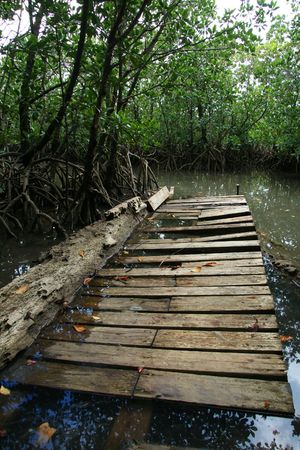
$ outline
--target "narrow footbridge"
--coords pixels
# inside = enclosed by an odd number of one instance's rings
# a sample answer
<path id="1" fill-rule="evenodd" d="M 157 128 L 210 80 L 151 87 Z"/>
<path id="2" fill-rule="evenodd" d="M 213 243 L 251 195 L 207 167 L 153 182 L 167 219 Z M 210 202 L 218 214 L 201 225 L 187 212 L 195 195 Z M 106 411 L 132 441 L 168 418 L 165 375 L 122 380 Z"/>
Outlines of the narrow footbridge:
<path id="1" fill-rule="evenodd" d="M 13 367 L 13 378 L 26 384 L 120 396 L 138 399 L 158 399 L 224 408 L 242 409 L 272 414 L 293 415 L 293 404 L 282 355 L 273 300 L 267 282 L 260 247 L 252 217 L 244 197 L 240 195 L 171 200 L 164 204 L 137 229 L 120 254 L 93 277 L 84 281 L 84 285 L 71 305 L 42 334 L 34 345 Z M 26 365 L 26 360 L 38 352 L 41 357 L 34 365 Z"/>

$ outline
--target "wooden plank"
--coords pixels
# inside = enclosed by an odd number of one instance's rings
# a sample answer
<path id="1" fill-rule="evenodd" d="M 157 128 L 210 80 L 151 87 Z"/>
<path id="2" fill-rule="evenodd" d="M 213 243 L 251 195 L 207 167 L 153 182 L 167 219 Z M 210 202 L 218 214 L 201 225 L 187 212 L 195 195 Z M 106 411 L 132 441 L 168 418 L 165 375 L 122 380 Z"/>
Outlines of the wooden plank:
<path id="1" fill-rule="evenodd" d="M 69 323 L 96 324 L 110 326 L 128 327 L 155 328 L 205 329 L 220 329 L 243 330 L 248 331 L 255 327 L 262 331 L 276 331 L 278 328 L 275 316 L 268 314 L 201 314 L 165 313 L 122 312 L 94 312 L 93 315 L 77 312 L 70 314 L 64 314 L 59 321 Z"/>
<path id="2" fill-rule="evenodd" d="M 199 217 L 200 220 L 204 219 L 213 218 L 227 217 L 234 216 L 241 216 L 249 214 L 249 210 L 248 206 L 240 206 L 242 207 L 222 208 L 213 210 L 209 210 L 203 211 Z"/>
<path id="3" fill-rule="evenodd" d="M 118 345 L 121 343 L 127 346 L 151 346 L 156 332 L 154 329 L 133 328 L 111 327 L 106 327 L 85 325 L 86 331 L 82 333 L 77 333 L 71 324 L 60 324 L 60 326 L 51 326 L 42 331 L 40 337 L 43 339 L 59 340 L 63 341 L 80 342 L 99 344 L 114 344 Z"/>
<path id="4" fill-rule="evenodd" d="M 198 197 L 186 198 L 173 199 L 168 201 L 167 204 L 171 204 L 179 202 L 180 203 L 191 203 L 214 202 L 226 202 L 237 201 L 246 202 L 246 198 L 242 195 L 238 195 L 240 196 L 202 196 Z"/>
<path id="5" fill-rule="evenodd" d="M 151 277 L 156 276 L 166 277 L 183 276 L 192 276 L 215 275 L 243 275 L 247 274 L 251 275 L 256 274 L 264 274 L 265 272 L 263 265 L 251 266 L 247 265 L 243 267 L 231 266 L 230 263 L 226 264 L 220 264 L 211 262 L 213 265 L 197 264 L 193 263 L 188 267 L 174 267 L 174 269 L 166 267 L 148 268 L 134 268 L 130 270 L 123 268 L 117 268 L 101 269 L 97 270 L 97 275 L 104 277 L 121 277 L 125 276 L 132 277 L 143 277 L 147 276 Z"/>
<path id="6" fill-rule="evenodd" d="M 146 442 L 136 443 L 133 442 L 129 444 L 129 447 L 127 447 L 127 450 L 200 450 L 198 447 L 198 449 L 190 447 L 180 447 L 172 445 L 171 446 L 167 445 L 154 444 L 144 443 Z"/>
<path id="7" fill-rule="evenodd" d="M 76 298 L 72 303 L 72 307 L 79 305 L 96 310 L 127 311 L 125 310 L 134 311 L 152 311 L 163 312 L 168 310 L 170 299 L 168 298 L 151 299 L 147 298 L 130 298 L 114 297 L 102 298 L 98 296 L 84 295 Z"/>
<path id="8" fill-rule="evenodd" d="M 255 229 L 254 222 L 247 222 L 230 223 L 226 224 L 208 225 L 181 226 L 159 227 L 155 227 L 143 228 L 142 232 L 153 233 L 185 233 L 196 232 L 200 234 L 202 232 L 208 232 L 212 235 L 214 231 L 224 230 L 225 231 L 229 230 L 250 229 Z"/>
<path id="9" fill-rule="evenodd" d="M 254 258 L 250 259 L 220 260 L 215 261 L 205 262 L 206 261 L 195 262 L 189 261 L 191 262 L 182 262 L 180 268 L 194 268 L 200 266 L 202 271 L 206 267 L 217 270 L 221 271 L 222 268 L 226 269 L 231 269 L 232 271 L 237 270 L 243 270 L 247 267 L 257 268 L 259 267 L 263 268 L 264 266 L 262 258 Z"/>
<path id="10" fill-rule="evenodd" d="M 110 450 L 118 450 L 122 448 L 129 450 L 128 441 L 140 441 L 146 437 L 152 419 L 153 405 L 151 402 L 141 402 L 136 400 L 133 402 L 128 402 L 122 407 L 120 412 L 117 416 L 110 431 L 107 439 L 103 448 Z"/>
<path id="11" fill-rule="evenodd" d="M 169 264 L 167 263 L 190 262 L 213 261 L 230 261 L 248 259 L 261 259 L 262 257 L 260 251 L 245 251 L 231 252 L 221 253 L 197 254 L 180 254 L 180 253 L 168 255 L 153 255 L 131 256 L 124 255 L 117 258 L 115 261 L 124 264 L 145 264 L 161 263 Z"/>
<path id="12" fill-rule="evenodd" d="M 269 294 L 270 291 L 268 286 L 253 285 L 255 286 L 222 286 L 214 287 L 208 286 L 199 288 L 199 287 L 182 286 L 170 287 L 160 287 L 152 286 L 150 290 L 149 287 L 140 287 L 137 289 L 133 287 L 117 287 L 93 288 L 93 294 L 103 296 L 112 295 L 110 296 L 133 297 L 159 297 L 182 296 L 213 295 L 252 295 Z"/>
<path id="13" fill-rule="evenodd" d="M 191 249 L 198 250 L 205 250 L 213 252 L 219 249 L 250 248 L 259 248 L 259 241 L 255 240 L 239 240 L 235 241 L 205 242 L 190 242 L 178 243 L 176 242 L 164 243 L 164 240 L 157 240 L 157 244 L 153 243 L 147 244 L 141 243 L 133 245 L 128 245 L 125 249 L 134 251 L 141 250 L 173 250 L 178 249 L 187 250 Z"/>
<path id="14" fill-rule="evenodd" d="M 223 275 L 215 276 L 211 275 L 211 276 L 185 277 L 176 276 L 176 286 L 200 286 L 198 287 L 207 286 L 236 286 L 267 285 L 267 279 L 265 275 Z"/>
<path id="15" fill-rule="evenodd" d="M 101 394 L 123 396 L 130 397 L 134 389 L 138 376 L 138 371 L 108 368 L 92 367 L 69 364 L 43 361 L 39 361 L 33 366 L 26 366 L 25 361 L 15 370 L 12 375 L 12 379 L 16 382 L 24 384 L 59 389 L 75 390 L 85 392 Z"/>
<path id="16" fill-rule="evenodd" d="M 243 231 L 245 232 L 233 233 L 223 233 L 219 235 L 206 236 L 198 237 L 173 238 L 170 239 L 168 238 L 158 239 L 160 238 L 148 239 L 139 239 L 138 241 L 133 239 L 129 241 L 129 243 L 138 245 L 140 243 L 144 244 L 149 243 L 153 244 L 158 243 L 162 243 L 166 244 L 175 243 L 201 242 L 212 241 L 226 240 L 237 239 L 257 239 L 257 235 L 255 231 Z"/>
<path id="17" fill-rule="evenodd" d="M 274 413 L 293 414 L 293 406 L 291 394 L 289 386 L 287 382 L 255 379 L 224 377 L 169 372 L 150 370 L 144 370 L 140 377 L 135 390 L 134 396 L 140 398 L 149 398 L 158 397 L 162 400 L 173 400 L 207 406 L 223 407 L 237 409 L 242 409 L 262 411 L 265 409 L 270 413 Z"/>
<path id="18" fill-rule="evenodd" d="M 220 331 L 216 330 L 210 331 L 188 330 L 176 330 L 160 329 L 157 333 L 152 347 L 165 348 L 192 349 L 196 350 L 225 351 L 249 352 L 276 353 L 281 354 L 282 349 L 278 334 L 274 332 L 229 331 Z"/>
<path id="19" fill-rule="evenodd" d="M 213 296 L 207 297 L 203 296 L 191 297 L 173 297 L 171 300 L 169 310 L 171 312 L 252 312 L 252 313 L 261 311 L 268 312 L 274 311 L 274 303 L 271 295 L 260 295 L 256 296 Z"/>
<path id="20" fill-rule="evenodd" d="M 141 367 L 149 369 L 155 369 L 189 373 L 189 372 L 202 374 L 207 373 L 222 375 L 247 376 L 255 376 L 286 379 L 286 367 L 282 359 L 281 355 L 273 354 L 240 353 L 224 352 L 216 352 L 176 350 L 172 350 L 153 348 L 147 348 L 127 347 L 122 345 L 116 346 L 100 345 L 66 342 L 46 341 L 48 342 L 39 342 L 38 348 L 42 354 L 44 359 L 48 360 L 61 361 L 73 363 L 82 363 L 88 365 L 101 365 L 128 368 L 136 368 Z"/>
<path id="21" fill-rule="evenodd" d="M 148 206 L 151 211 L 155 211 L 165 200 L 169 197 L 170 193 L 167 187 L 165 186 L 157 192 L 147 200 L 147 202 Z"/>
<path id="22" fill-rule="evenodd" d="M 94 278 L 89 284 L 89 293 L 93 293 L 95 287 L 100 286 L 122 287 L 123 286 L 133 287 L 146 286 L 159 286 L 166 287 L 164 286 L 173 287 L 176 285 L 175 280 L 175 276 L 173 273 L 173 278 L 169 277 L 163 277 L 159 276 L 155 277 L 144 277 L 146 278 L 133 277 L 131 278 L 129 277 L 124 280 L 118 279 L 118 277 L 112 278 Z"/>

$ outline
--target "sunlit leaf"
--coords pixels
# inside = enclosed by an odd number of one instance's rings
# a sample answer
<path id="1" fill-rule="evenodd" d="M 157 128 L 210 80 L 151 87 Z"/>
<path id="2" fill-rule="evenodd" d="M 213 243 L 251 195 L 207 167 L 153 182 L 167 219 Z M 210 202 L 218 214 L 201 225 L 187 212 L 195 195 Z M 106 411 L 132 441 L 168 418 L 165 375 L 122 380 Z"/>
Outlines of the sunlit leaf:
<path id="1" fill-rule="evenodd" d="M 44 422 L 46 423 L 42 423 L 37 429 L 38 437 L 37 445 L 42 446 L 43 446 L 48 443 L 48 442 L 52 437 L 55 434 L 56 430 L 55 428 L 50 427 L 48 422 Z"/>
<path id="2" fill-rule="evenodd" d="M 118 276 L 114 277 L 114 280 L 119 281 L 127 282 L 126 281 L 130 278 L 127 276 Z"/>
<path id="3" fill-rule="evenodd" d="M 96 321 L 102 321 L 102 319 L 100 317 L 92 315 L 91 318 Z"/>
<path id="4" fill-rule="evenodd" d="M 83 258 L 85 256 L 85 252 L 82 248 L 79 252 L 79 256 Z"/>
<path id="5" fill-rule="evenodd" d="M 35 360 L 29 359 L 26 361 L 26 365 L 29 366 L 31 366 L 36 365 L 37 361 Z"/>
<path id="6" fill-rule="evenodd" d="M 144 260 L 144 257 L 138 257 L 138 261 L 141 262 L 145 261 Z"/>
<path id="7" fill-rule="evenodd" d="M 7 396 L 11 394 L 11 391 L 7 388 L 1 385 L 0 390 L 0 394 L 4 396 Z"/>
<path id="8" fill-rule="evenodd" d="M 264 403 L 264 407 L 265 409 L 269 409 L 270 405 L 270 401 L 269 400 L 265 400 Z"/>
<path id="9" fill-rule="evenodd" d="M 293 337 L 292 336 L 284 335 L 280 335 L 280 338 L 281 342 L 289 342 L 293 340 Z"/>
<path id="10" fill-rule="evenodd" d="M 217 262 L 208 262 L 202 265 L 205 267 L 210 267 L 214 266 L 218 264 Z"/>
<path id="11" fill-rule="evenodd" d="M 129 255 L 129 252 L 125 250 L 123 251 L 123 255 Z"/>
<path id="12" fill-rule="evenodd" d="M 139 367 L 138 370 L 139 375 L 140 374 L 144 371 L 144 367 Z"/>
<path id="13" fill-rule="evenodd" d="M 195 266 L 192 270 L 192 272 L 197 273 L 201 272 L 202 268 L 201 266 Z"/>
<path id="14" fill-rule="evenodd" d="M 29 289 L 29 284 L 25 284 L 27 283 L 23 284 L 19 287 L 17 288 L 15 292 L 17 293 L 15 294 L 22 294 L 26 293 Z"/>
<path id="15" fill-rule="evenodd" d="M 73 325 L 74 330 L 79 333 L 85 332 L 86 331 L 86 327 L 82 325 Z"/>
<path id="16" fill-rule="evenodd" d="M 84 277 L 83 284 L 83 285 L 88 286 L 89 284 L 92 280 L 92 278 L 90 277 L 86 277 L 85 279 Z"/>

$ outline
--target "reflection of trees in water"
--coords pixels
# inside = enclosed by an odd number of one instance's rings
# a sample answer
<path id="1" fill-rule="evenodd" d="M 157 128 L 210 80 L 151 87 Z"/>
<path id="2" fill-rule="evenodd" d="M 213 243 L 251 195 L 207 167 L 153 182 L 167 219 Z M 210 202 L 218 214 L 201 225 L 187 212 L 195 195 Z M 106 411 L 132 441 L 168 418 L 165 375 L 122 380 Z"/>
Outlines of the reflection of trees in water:
<path id="1" fill-rule="evenodd" d="M 265 258 L 268 279 L 270 287 L 275 299 L 276 314 L 279 326 L 279 333 L 286 336 L 290 336 L 294 339 L 292 341 L 283 343 L 283 350 L 285 359 L 288 364 L 295 361 L 300 362 L 299 358 L 300 350 L 300 310 L 299 306 L 300 302 L 300 295 L 299 288 L 292 279 L 284 275 L 277 269 L 272 266 L 267 258 Z"/>
<path id="2" fill-rule="evenodd" d="M 241 412 L 209 409 L 200 409 L 196 407 L 188 407 L 185 405 L 172 405 L 160 403 L 156 405 L 153 415 L 153 419 L 149 432 L 147 440 L 152 443 L 156 443 L 173 446 L 186 446 L 204 450 L 206 449 L 223 450 L 293 450 L 292 446 L 286 447 L 277 442 L 277 437 L 280 433 L 276 430 L 273 431 L 273 435 L 269 442 L 258 442 L 254 444 L 257 429 L 255 425 L 257 416 L 253 414 L 249 414 Z M 268 420 L 267 416 L 258 416 L 259 417 Z"/>

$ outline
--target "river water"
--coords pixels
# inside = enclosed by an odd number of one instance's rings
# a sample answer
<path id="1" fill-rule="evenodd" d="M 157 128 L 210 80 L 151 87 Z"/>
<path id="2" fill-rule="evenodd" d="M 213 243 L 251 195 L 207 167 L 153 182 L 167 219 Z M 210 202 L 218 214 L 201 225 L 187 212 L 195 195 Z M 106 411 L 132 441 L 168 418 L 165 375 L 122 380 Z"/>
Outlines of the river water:
<path id="1" fill-rule="evenodd" d="M 42 422 L 47 422 L 57 430 L 53 437 L 43 448 L 52 449 L 98 449 L 111 450 L 119 448 L 128 448 L 125 442 L 135 438 L 140 419 L 127 423 L 124 443 L 108 448 L 107 437 L 111 435 L 112 425 L 115 419 L 130 401 L 118 398 L 111 399 L 99 396 L 75 393 L 68 391 L 53 391 L 45 389 L 20 388 L 8 386 L 18 390 L 18 399 L 1 410 L 10 417 L 5 427 L 7 433 L 5 437 L 0 438 L 0 447 L 6 450 L 17 449 L 31 449 L 35 447 L 37 438 L 35 430 Z M 154 403 L 151 423 L 145 440 L 149 443 L 217 450 L 300 449 L 300 422 L 297 417 L 293 419 L 241 412 L 177 405 L 160 401 Z M 240 184 L 240 192 L 246 196 L 260 234 L 263 248 L 271 253 L 282 254 L 300 267 L 300 226 L 300 180 L 296 178 L 258 173 L 243 175 L 209 175 L 197 173 L 159 174 L 160 185 L 175 186 L 175 196 L 214 195 L 236 194 L 236 184 Z M 265 261 L 269 283 L 275 298 L 276 312 L 281 334 L 292 336 L 293 340 L 284 344 L 284 355 L 288 369 L 288 375 L 292 388 L 296 414 L 300 417 L 300 292 L 298 283 L 276 270 L 266 254 Z M 10 246 L 6 244 L 9 251 L 9 264 L 5 264 L 8 258 L 2 251 L 1 273 L 3 283 L 19 272 L 28 269 L 37 255 L 38 241 L 33 241 L 35 254 L 30 251 L 30 245 L 20 244 L 23 253 L 18 253 L 18 246 Z M 44 238 L 40 248 L 44 248 L 51 243 L 51 239 Z"/>

